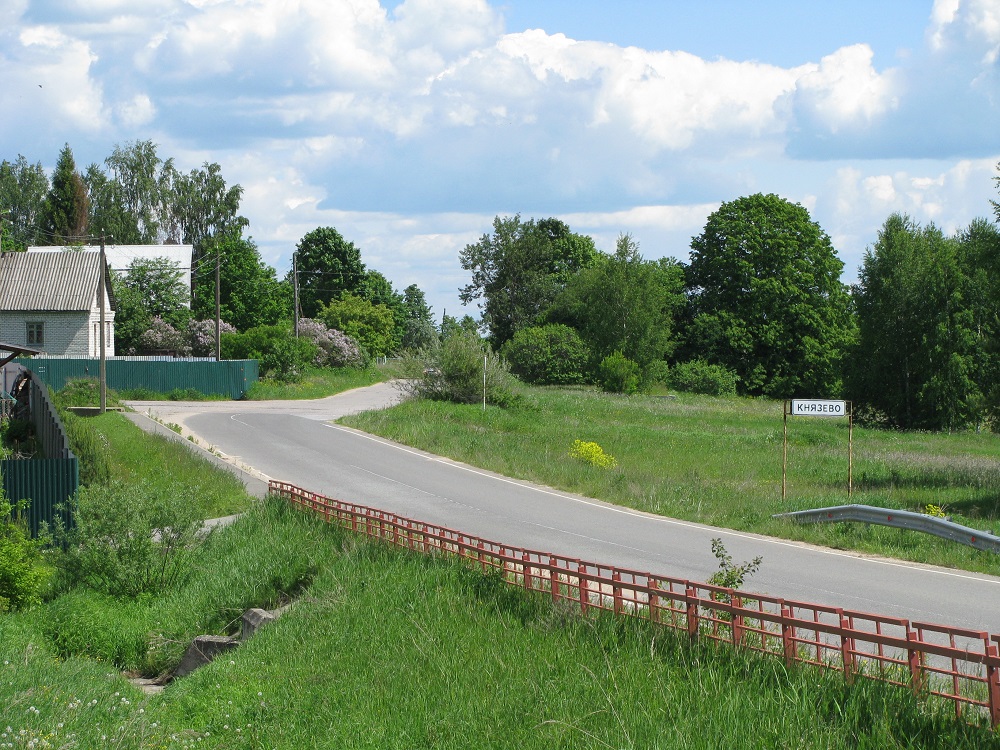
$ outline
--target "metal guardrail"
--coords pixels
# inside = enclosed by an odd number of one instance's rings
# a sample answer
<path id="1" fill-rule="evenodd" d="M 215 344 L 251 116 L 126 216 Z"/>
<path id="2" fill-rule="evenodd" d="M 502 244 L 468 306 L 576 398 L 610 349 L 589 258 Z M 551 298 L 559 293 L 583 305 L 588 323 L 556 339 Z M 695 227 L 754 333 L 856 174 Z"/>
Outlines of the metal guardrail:
<path id="1" fill-rule="evenodd" d="M 839 522 L 859 522 L 887 526 L 930 534 L 984 551 L 1000 554 L 1000 536 L 952 522 L 947 519 L 910 511 L 881 508 L 864 505 L 854 504 L 777 514 L 771 517 L 780 518 L 789 518 L 800 523 Z"/>
<path id="2" fill-rule="evenodd" d="M 918 697 L 948 700 L 959 717 L 963 711 L 988 716 L 993 727 L 1000 727 L 1000 635 L 903 619 L 752 593 L 667 576 L 631 570 L 499 543 L 434 524 L 422 522 L 363 505 L 333 499 L 272 479 L 268 489 L 294 506 L 331 524 L 411 550 L 434 555 L 457 556 L 485 571 L 495 571 L 508 584 L 578 606 L 584 614 L 595 609 L 643 619 L 691 636 L 784 658 L 788 664 L 803 663 L 841 671 L 848 682 L 867 679 L 909 688 Z"/>

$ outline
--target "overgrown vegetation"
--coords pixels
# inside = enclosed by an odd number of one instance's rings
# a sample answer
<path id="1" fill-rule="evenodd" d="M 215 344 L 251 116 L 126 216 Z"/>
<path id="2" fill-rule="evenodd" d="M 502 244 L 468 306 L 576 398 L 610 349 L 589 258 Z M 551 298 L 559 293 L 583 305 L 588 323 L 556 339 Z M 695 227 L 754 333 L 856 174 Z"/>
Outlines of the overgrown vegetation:
<path id="1" fill-rule="evenodd" d="M 431 351 L 420 352 L 407 358 L 403 364 L 404 377 L 399 386 L 410 395 L 435 401 L 449 401 L 460 404 L 490 404 L 502 407 L 513 406 L 520 402 L 519 388 L 506 363 L 473 333 L 457 332 L 444 340 L 439 347 Z"/>
<path id="2" fill-rule="evenodd" d="M 5 496 L 2 485 L 0 485 L 0 613 L 23 608 L 39 603 L 41 593 L 50 572 L 42 563 L 40 543 L 31 540 L 24 515 L 27 505 L 26 500 L 12 504 Z"/>
<path id="3" fill-rule="evenodd" d="M 50 557 L 59 572 L 58 588 L 64 590 L 80 585 L 114 597 L 130 597 L 167 591 L 185 580 L 191 574 L 191 558 L 202 524 L 201 506 L 191 495 L 191 489 L 180 482 L 158 482 L 155 486 L 144 480 L 125 482 L 121 480 L 81 487 L 69 504 L 68 515 L 74 522 L 68 526 L 57 522 L 52 538 L 54 549 Z"/>

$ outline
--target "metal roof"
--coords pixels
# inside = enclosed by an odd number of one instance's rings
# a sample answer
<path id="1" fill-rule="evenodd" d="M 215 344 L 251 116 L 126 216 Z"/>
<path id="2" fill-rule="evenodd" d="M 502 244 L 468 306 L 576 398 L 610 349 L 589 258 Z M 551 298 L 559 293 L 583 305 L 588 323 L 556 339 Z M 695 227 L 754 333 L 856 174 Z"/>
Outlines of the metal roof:
<path id="1" fill-rule="evenodd" d="M 107 244 L 105 249 L 108 267 L 122 274 L 126 274 L 133 260 L 144 259 L 164 258 L 176 264 L 182 276 L 181 280 L 189 291 L 191 286 L 191 271 L 193 251 L 193 245 L 123 245 Z M 29 246 L 26 252 L 62 252 L 64 248 L 56 246 Z M 100 246 L 86 245 L 74 248 L 74 252 L 100 252 Z"/>
<path id="2" fill-rule="evenodd" d="M 97 291 L 100 268 L 99 254 L 67 250 L 62 252 L 40 253 L 13 252 L 0 254 L 0 311 L 72 311 L 91 310 L 97 301 Z M 109 283 L 108 290 L 112 308 L 114 304 Z"/>

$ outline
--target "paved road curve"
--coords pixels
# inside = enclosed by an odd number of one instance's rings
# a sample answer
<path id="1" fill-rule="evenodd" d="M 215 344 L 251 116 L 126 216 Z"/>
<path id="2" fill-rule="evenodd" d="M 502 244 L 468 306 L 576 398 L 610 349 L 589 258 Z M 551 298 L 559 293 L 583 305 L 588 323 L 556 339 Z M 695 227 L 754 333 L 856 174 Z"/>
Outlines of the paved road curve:
<path id="1" fill-rule="evenodd" d="M 873 558 L 655 516 L 507 478 L 330 423 L 332 419 L 362 410 L 381 407 L 398 397 L 392 386 L 380 385 L 312 402 L 134 402 L 134 409 L 180 425 L 237 461 L 268 476 L 343 500 L 365 504 L 505 543 L 654 573 L 704 581 L 718 568 L 709 546 L 711 538 L 720 536 L 736 562 L 762 555 L 763 566 L 744 588 L 761 593 L 929 622 L 1000 632 L 1000 578 Z"/>

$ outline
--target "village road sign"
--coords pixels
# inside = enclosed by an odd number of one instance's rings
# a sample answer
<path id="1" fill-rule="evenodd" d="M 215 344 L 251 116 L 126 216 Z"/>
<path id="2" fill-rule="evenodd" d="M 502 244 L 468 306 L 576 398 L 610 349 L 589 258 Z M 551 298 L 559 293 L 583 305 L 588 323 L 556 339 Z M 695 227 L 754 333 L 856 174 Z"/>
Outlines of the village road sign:
<path id="1" fill-rule="evenodd" d="M 851 402 L 843 400 L 821 399 L 793 399 L 784 401 L 783 457 L 782 478 L 782 500 L 786 500 L 788 439 L 788 416 L 831 417 L 847 417 L 849 430 L 848 445 L 848 498 L 853 494 L 853 411 Z"/>
<path id="2" fill-rule="evenodd" d="M 838 417 L 844 417 L 849 415 L 846 401 L 840 400 L 796 399 L 791 401 L 791 409 L 789 413 L 793 416 Z"/>

